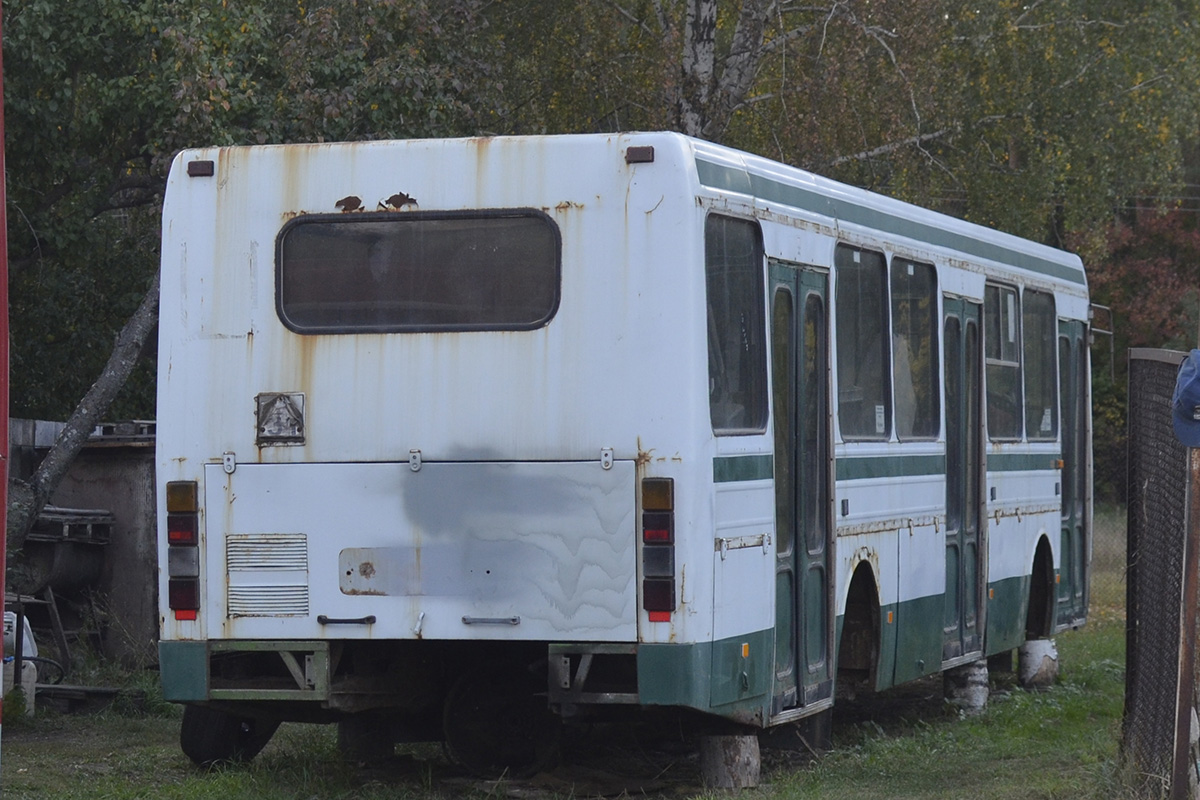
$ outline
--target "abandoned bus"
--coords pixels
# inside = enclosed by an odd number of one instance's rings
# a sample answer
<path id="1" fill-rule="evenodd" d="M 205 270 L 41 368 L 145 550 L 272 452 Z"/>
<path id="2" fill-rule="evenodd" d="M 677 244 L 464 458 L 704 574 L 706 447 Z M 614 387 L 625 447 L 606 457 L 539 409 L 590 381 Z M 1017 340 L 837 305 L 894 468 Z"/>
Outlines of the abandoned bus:
<path id="1" fill-rule="evenodd" d="M 825 712 L 840 687 L 880 689 L 1001 654 L 1085 621 L 1091 520 L 1088 291 L 1077 256 L 850 187 L 742 152 L 667 132 L 192 149 L 177 156 L 169 177 L 163 223 L 157 458 L 161 572 L 161 673 L 167 699 L 187 704 L 180 740 L 197 763 L 253 757 L 282 719 L 337 723 L 344 746 L 390 748 L 395 740 L 444 740 L 451 755 L 477 771 L 530 769 L 552 751 L 557 721 L 635 709 L 667 708 L 746 731 Z"/>

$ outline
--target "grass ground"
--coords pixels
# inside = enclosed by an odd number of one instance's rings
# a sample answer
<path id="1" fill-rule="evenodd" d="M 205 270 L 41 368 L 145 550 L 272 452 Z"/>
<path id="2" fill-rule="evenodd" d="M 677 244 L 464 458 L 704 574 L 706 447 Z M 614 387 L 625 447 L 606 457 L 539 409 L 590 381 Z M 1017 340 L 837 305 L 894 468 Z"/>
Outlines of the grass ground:
<path id="1" fill-rule="evenodd" d="M 1124 631 L 1122 624 L 1109 621 L 1058 637 L 1061 668 L 1060 682 L 1046 693 L 1029 693 L 1013 687 L 1011 679 L 993 680 L 991 703 L 984 715 L 961 719 L 938 704 L 939 693 L 917 712 L 885 728 L 870 723 L 835 730 L 835 750 L 809 769 L 780 771 L 772 776 L 771 798 L 961 798 L 969 795 L 987 798 L 1109 798 L 1122 796 L 1116 766 L 1123 695 Z"/>
<path id="2" fill-rule="evenodd" d="M 766 798 L 964 798 L 1108 798 L 1121 795 L 1115 767 L 1123 691 L 1123 626 L 1113 619 L 1058 638 L 1062 671 L 1059 683 L 1047 692 L 1031 694 L 1012 687 L 1010 678 L 994 680 L 992 701 L 984 715 L 964 719 L 942 702 L 938 684 L 917 685 L 880 696 L 878 720 L 835 724 L 835 749 L 812 765 L 800 765 L 777 753 L 767 753 L 763 787 L 756 793 Z M 11 719 L 5 723 L 0 778 L 5 798 L 173 799 L 380 798 L 480 796 L 612 796 L 624 793 L 688 797 L 701 795 L 695 763 L 685 751 L 651 753 L 626 741 L 583 744 L 594 749 L 607 748 L 607 758 L 591 758 L 517 785 L 474 782 L 446 764 L 437 748 L 414 749 L 377 769 L 344 763 L 338 755 L 332 728 L 286 724 L 264 752 L 251 765 L 208 772 L 197 771 L 177 749 L 178 716 L 123 716 L 112 712 L 87 718 L 45 714 L 29 720 Z"/>
<path id="3" fill-rule="evenodd" d="M 1090 622 L 1083 630 L 1059 636 L 1060 682 L 1044 693 L 1028 693 L 1014 687 L 1011 676 L 994 676 L 991 703 L 982 715 L 965 718 L 941 701 L 941 685 L 932 680 L 873 697 L 869 714 L 835 714 L 834 750 L 812 764 L 791 754 L 768 751 L 764 757 L 763 786 L 752 795 L 771 800 L 814 798 L 1027 799 L 1123 797 L 1116 760 L 1123 695 L 1124 645 L 1123 583 L 1115 539 L 1100 541 L 1101 527 L 1118 526 L 1123 546 L 1123 523 L 1115 512 L 1099 516 Z M 704 796 L 690 748 L 639 743 L 624 732 L 573 739 L 566 766 L 522 783 L 480 783 L 461 774 L 441 757 L 440 747 L 402 748 L 392 763 L 368 768 L 341 760 L 332 727 L 284 725 L 265 751 L 249 765 L 206 772 L 193 768 L 178 748 L 178 712 L 159 707 L 154 714 L 109 712 L 87 717 L 41 714 L 29 720 L 6 714 L 0 763 L 0 782 L 5 800 L 133 800 L 208 800 L 276 800 L 476 797 L 565 798 L 644 795 L 678 798 Z"/>

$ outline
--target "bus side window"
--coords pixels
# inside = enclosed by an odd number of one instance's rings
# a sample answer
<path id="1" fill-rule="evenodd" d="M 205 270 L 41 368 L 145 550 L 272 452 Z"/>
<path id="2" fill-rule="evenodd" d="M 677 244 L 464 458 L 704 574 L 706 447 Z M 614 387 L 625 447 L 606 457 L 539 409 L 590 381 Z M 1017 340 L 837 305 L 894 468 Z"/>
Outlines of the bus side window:
<path id="1" fill-rule="evenodd" d="M 1053 440 L 1057 438 L 1058 420 L 1056 353 L 1057 328 L 1054 298 L 1050 293 L 1026 290 L 1022 299 L 1024 346 L 1024 386 L 1025 418 L 1027 422 L 1027 435 L 1030 440 Z"/>
<path id="2" fill-rule="evenodd" d="M 894 257 L 890 268 L 893 344 L 895 417 L 898 439 L 903 440 L 935 439 L 939 431 L 938 339 L 937 330 L 936 273 L 932 265 Z"/>
<path id="3" fill-rule="evenodd" d="M 838 387 L 838 420 L 843 439 L 887 440 L 890 436 L 890 372 L 887 321 L 887 280 L 884 254 L 839 244 L 835 252 L 836 282 L 836 319 Z"/>
<path id="4" fill-rule="evenodd" d="M 1021 439 L 1022 428 L 1020 340 L 1018 302 L 1016 288 L 989 284 L 985 288 L 984 318 L 987 395 L 987 424 L 989 437 L 994 440 Z"/>
<path id="5" fill-rule="evenodd" d="M 707 288 L 710 410 L 713 430 L 718 436 L 765 432 L 767 417 L 767 384 L 765 332 L 763 251 L 759 226 L 755 221 L 715 215 L 707 217 L 705 228 L 705 263 Z"/>

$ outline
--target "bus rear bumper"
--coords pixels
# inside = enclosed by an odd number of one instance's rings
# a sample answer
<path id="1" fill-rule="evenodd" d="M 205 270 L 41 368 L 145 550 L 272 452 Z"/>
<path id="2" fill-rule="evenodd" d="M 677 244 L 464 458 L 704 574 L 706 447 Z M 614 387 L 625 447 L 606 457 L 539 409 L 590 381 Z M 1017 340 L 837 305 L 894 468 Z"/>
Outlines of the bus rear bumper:
<path id="1" fill-rule="evenodd" d="M 234 701 L 257 701 L 262 700 L 327 702 L 330 697 L 330 647 L 327 641 L 159 641 L 159 660 L 164 699 L 173 702 Z M 231 680 L 214 676 L 210 666 L 215 655 L 235 655 L 239 653 L 272 664 L 275 669 L 255 670 L 254 677 L 244 680 Z"/>

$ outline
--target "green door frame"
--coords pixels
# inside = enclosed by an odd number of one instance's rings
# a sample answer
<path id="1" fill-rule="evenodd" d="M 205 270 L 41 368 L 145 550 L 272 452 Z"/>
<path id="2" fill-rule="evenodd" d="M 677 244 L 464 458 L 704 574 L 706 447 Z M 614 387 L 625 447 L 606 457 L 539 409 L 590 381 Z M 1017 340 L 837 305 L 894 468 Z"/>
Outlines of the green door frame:
<path id="1" fill-rule="evenodd" d="M 983 612 L 986 607 L 982 599 L 986 578 L 986 538 L 982 517 L 985 476 L 983 463 L 982 376 L 983 360 L 980 305 L 960 298 L 945 297 L 943 320 L 945 363 L 944 385 L 946 430 L 946 578 L 943 625 L 943 662 L 964 660 L 974 654 L 982 655 Z"/>
<path id="2" fill-rule="evenodd" d="M 1059 320 L 1059 394 L 1063 465 L 1061 472 L 1062 512 L 1056 622 L 1058 627 L 1078 626 L 1085 620 L 1088 605 L 1087 556 L 1088 533 L 1087 528 L 1088 481 L 1087 474 L 1087 432 L 1089 397 L 1088 354 L 1085 324 L 1081 321 Z"/>
<path id="3" fill-rule="evenodd" d="M 822 270 L 773 260 L 770 265 L 772 366 L 772 398 L 775 428 L 776 568 L 775 684 L 771 713 L 775 714 L 832 700 L 833 687 L 832 645 L 834 632 L 832 577 L 834 552 L 833 526 L 830 512 L 832 477 L 829 408 L 829 351 L 828 274 Z"/>

